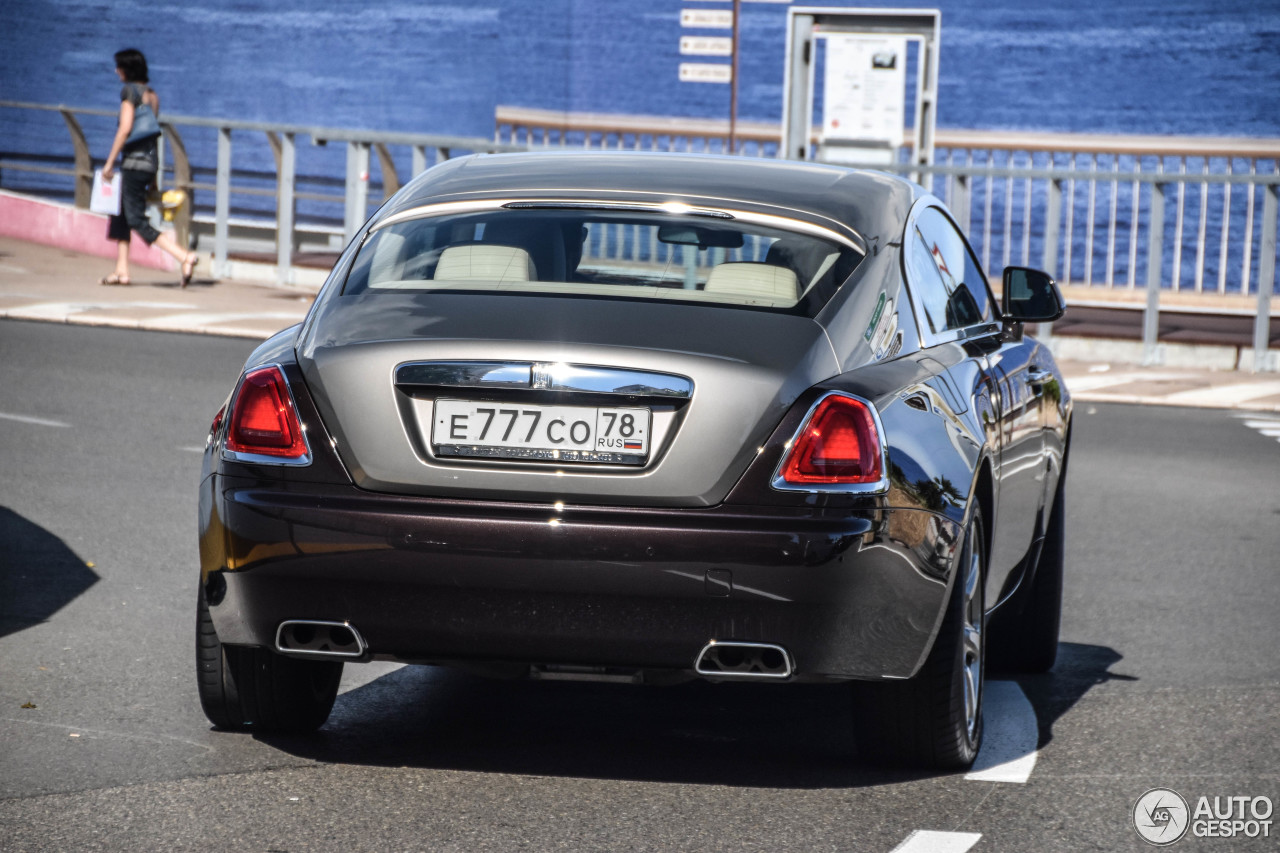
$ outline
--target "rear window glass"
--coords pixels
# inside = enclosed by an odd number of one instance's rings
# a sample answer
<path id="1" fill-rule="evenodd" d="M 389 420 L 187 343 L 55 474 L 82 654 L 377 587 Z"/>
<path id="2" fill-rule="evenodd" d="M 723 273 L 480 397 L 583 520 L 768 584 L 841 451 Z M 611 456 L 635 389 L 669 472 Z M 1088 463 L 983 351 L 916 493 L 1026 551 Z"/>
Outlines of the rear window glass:
<path id="1" fill-rule="evenodd" d="M 342 292 L 348 294 L 400 291 L 493 292 L 691 301 L 815 313 L 830 297 L 862 258 L 854 248 L 812 234 L 726 218 L 641 211 L 553 209 L 503 209 L 416 218 L 391 225 L 374 232 L 358 252 Z"/>

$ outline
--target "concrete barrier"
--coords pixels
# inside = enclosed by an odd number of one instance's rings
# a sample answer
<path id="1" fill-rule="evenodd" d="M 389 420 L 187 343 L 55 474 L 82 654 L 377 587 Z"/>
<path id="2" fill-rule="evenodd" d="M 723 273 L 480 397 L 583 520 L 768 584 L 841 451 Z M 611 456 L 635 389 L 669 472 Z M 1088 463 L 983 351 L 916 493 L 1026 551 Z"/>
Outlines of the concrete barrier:
<path id="1" fill-rule="evenodd" d="M 0 235 L 115 260 L 117 251 L 116 243 L 106 238 L 109 217 L 67 205 L 0 190 Z M 131 240 L 130 265 L 166 271 L 176 270 L 177 264 L 170 255 L 145 243 L 134 233 Z"/>

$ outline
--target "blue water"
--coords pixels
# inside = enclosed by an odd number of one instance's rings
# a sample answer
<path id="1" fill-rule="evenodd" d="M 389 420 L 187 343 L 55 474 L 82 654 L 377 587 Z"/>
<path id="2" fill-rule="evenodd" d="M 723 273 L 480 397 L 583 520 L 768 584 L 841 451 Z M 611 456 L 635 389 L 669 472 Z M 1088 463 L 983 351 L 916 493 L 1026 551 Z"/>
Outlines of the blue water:
<path id="1" fill-rule="evenodd" d="M 494 106 L 502 104 L 565 110 L 689 116 L 727 116 L 728 86 L 677 81 L 681 8 L 727 8 L 729 4 L 692 0 L 399 0 L 361 5 L 344 0 L 290 0 L 190 3 L 119 0 L 5 0 L 0 9 L 0 98 L 114 108 L 119 93 L 110 56 L 122 46 L 136 46 L 146 52 L 166 110 L 179 114 L 440 133 L 492 135 Z M 877 0 L 876 6 L 938 6 L 943 23 L 938 122 L 943 127 L 1280 136 L 1280 0 L 943 0 L 935 4 Z M 780 117 L 786 4 L 743 4 L 740 115 L 748 119 L 776 120 Z M 855 5 L 813 0 L 805 5 Z"/>
<path id="2" fill-rule="evenodd" d="M 680 28 L 681 8 L 729 8 L 729 3 L 704 0 L 395 0 L 362 5 L 345 0 L 291 0 L 187 3 L 126 0 L 5 0 L 0 9 L 0 99 L 116 110 L 119 90 L 111 54 L 125 46 L 139 47 L 147 55 L 165 113 L 233 119 L 493 137 L 495 106 L 676 116 L 728 117 L 729 87 L 677 81 L 681 34 L 728 34 Z M 1280 0 L 942 0 L 938 3 L 879 0 L 867 5 L 937 7 L 943 12 L 937 125 L 946 128 L 1280 137 Z M 779 121 L 782 103 L 786 4 L 743 3 L 739 114 L 744 120 Z M 0 151 L 72 153 L 68 135 L 57 115 L 0 109 Z M 313 147 L 304 142 L 298 152 L 300 173 L 343 175 L 343 146 Z M 236 168 L 272 169 L 271 154 L 260 134 L 236 136 Z M 82 123 L 96 158 L 106 155 L 115 121 L 88 117 Z M 194 163 L 213 165 L 213 133 L 191 129 L 183 133 Z M 60 180 L 9 172 L 3 184 L 45 186 Z M 803 5 L 849 6 L 849 2 L 810 0 Z M 988 252 L 998 258 L 1004 250 L 994 234 Z"/>

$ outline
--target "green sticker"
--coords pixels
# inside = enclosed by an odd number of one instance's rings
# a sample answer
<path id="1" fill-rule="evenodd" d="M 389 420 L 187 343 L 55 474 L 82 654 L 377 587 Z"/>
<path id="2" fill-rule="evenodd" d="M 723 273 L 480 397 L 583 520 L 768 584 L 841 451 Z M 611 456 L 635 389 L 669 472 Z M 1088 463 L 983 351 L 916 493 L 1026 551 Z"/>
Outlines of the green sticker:
<path id="1" fill-rule="evenodd" d="M 881 291 L 869 325 L 864 335 L 865 341 L 870 341 L 881 318 L 886 302 L 886 291 Z"/>

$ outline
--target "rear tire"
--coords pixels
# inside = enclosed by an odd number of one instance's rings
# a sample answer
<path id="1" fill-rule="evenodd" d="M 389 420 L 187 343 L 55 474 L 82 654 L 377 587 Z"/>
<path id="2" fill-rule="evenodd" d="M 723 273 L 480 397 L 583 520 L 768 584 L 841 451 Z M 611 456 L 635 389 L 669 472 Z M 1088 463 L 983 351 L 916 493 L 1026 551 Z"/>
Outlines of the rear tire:
<path id="1" fill-rule="evenodd" d="M 278 732 L 308 732 L 319 728 L 327 719 L 335 701 L 343 667 L 342 661 L 313 661 L 285 657 L 264 648 L 224 646 L 218 638 L 210 616 L 202 587 L 199 592 L 196 646 L 199 696 L 206 717 L 218 728 L 234 730 L 248 729 Z"/>
<path id="2" fill-rule="evenodd" d="M 854 720 L 860 753 L 877 761 L 951 771 L 969 767 L 978 754 L 982 737 L 982 702 L 985 677 L 985 641 L 984 583 L 986 574 L 986 548 L 982 513 L 976 504 L 967 531 L 958 573 L 936 641 L 920 671 L 909 681 L 854 683 Z"/>
<path id="3" fill-rule="evenodd" d="M 1041 673 L 1049 671 L 1056 663 L 1061 617 L 1065 545 L 1065 469 L 1059 479 L 1038 562 L 1030 585 L 1015 593 L 1015 599 L 1007 602 L 993 617 L 992 666 L 1014 673 Z"/>

